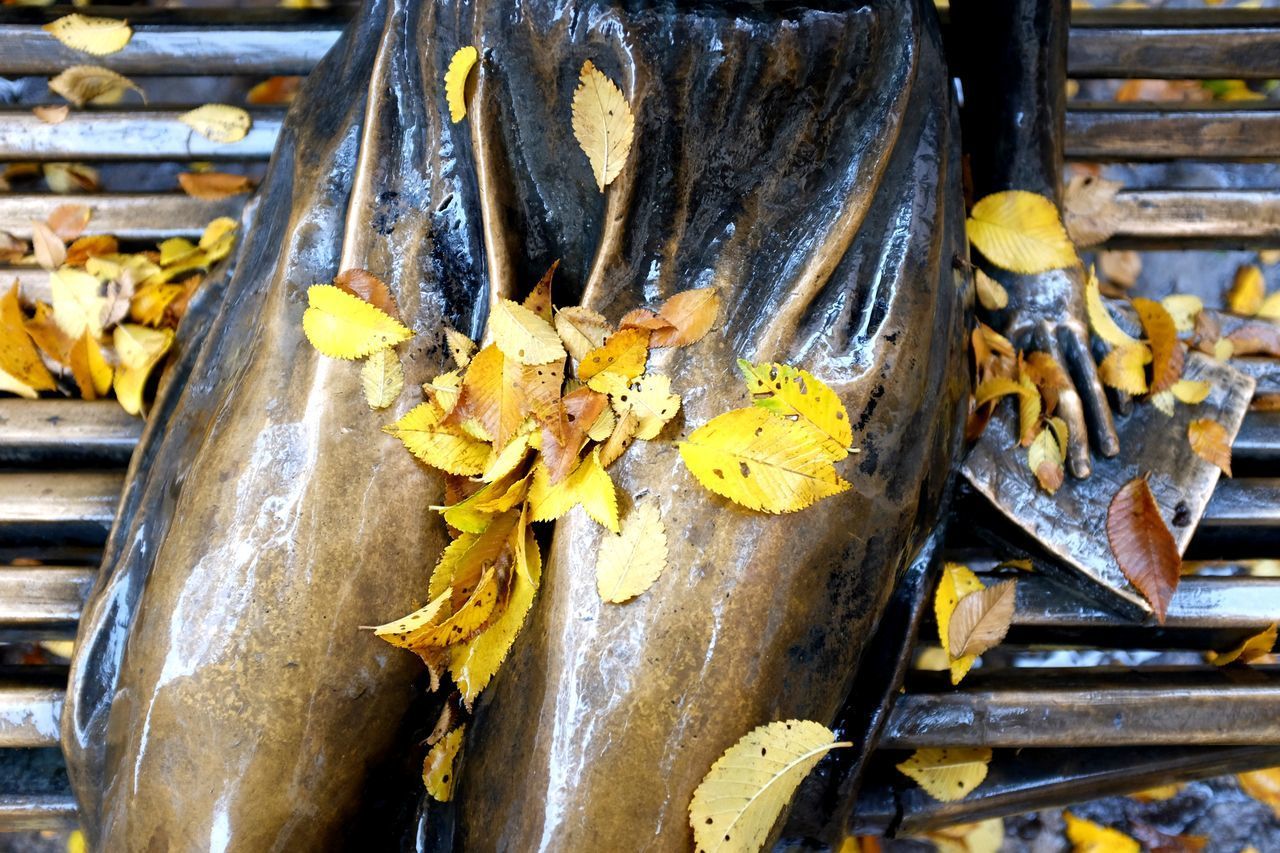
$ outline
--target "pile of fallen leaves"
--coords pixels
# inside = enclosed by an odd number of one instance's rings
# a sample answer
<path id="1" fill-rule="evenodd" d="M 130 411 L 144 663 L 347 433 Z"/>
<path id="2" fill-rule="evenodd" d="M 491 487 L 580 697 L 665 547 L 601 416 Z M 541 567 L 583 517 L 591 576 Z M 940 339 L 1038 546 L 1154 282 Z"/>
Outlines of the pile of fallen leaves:
<path id="1" fill-rule="evenodd" d="M 148 377 L 172 345 L 173 332 L 210 266 L 230 253 L 235 241 L 236 222 L 225 217 L 213 221 L 196 244 L 184 238 L 165 239 L 155 251 L 121 252 L 117 239 L 107 235 L 81 236 L 92 217 L 88 206 L 68 204 L 55 209 L 46 222 L 33 222 L 31 243 L 0 233 L 3 261 L 38 266 L 48 271 L 49 291 L 28 300 L 29 312 L 15 280 L 0 301 L 0 389 L 32 399 L 44 392 L 77 393 L 87 401 L 105 396 L 113 389 L 122 407 L 132 414 L 141 414 Z"/>

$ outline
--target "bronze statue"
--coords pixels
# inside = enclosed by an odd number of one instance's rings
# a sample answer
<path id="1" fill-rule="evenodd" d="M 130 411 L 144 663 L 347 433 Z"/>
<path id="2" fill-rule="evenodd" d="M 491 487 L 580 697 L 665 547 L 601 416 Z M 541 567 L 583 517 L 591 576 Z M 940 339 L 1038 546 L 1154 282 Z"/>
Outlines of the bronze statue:
<path id="1" fill-rule="evenodd" d="M 557 304 L 585 304 L 611 318 L 689 287 L 718 287 L 725 305 L 721 328 L 692 349 L 664 352 L 657 366 L 680 384 L 685 432 L 746 399 L 732 366 L 739 356 L 801 365 L 837 389 L 852 418 L 858 453 L 841 468 L 854 489 L 794 516 L 770 517 L 733 507 L 695 485 L 669 440 L 634 448 L 611 471 L 622 493 L 657 495 L 667 524 L 671 565 L 651 590 L 625 606 L 601 605 L 590 574 L 597 531 L 575 514 L 557 524 L 539 598 L 510 658 L 479 702 L 462 761 L 456 815 L 429 814 L 424 838 L 457 849 L 680 849 L 690 844 L 686 810 L 693 789 L 718 755 L 754 725 L 794 716 L 830 722 L 845 702 L 868 640 L 895 585 L 936 526 L 961 440 L 968 386 L 964 347 L 969 303 L 956 114 L 932 4 L 922 0 L 867 3 L 785 2 L 622 3 L 617 0 L 369 0 L 292 107 L 224 296 L 193 319 L 199 342 L 158 402 L 79 642 L 64 728 L 69 764 L 91 841 L 101 850 L 329 849 L 348 837 L 381 761 L 413 747 L 397 737 L 420 666 L 362 630 L 423 604 L 428 570 L 444 543 L 441 482 L 422 471 L 361 400 L 357 367 L 320 356 L 301 337 L 306 287 L 358 266 L 385 279 L 416 339 L 400 350 L 409 375 L 396 415 L 415 403 L 417 385 L 446 369 L 445 324 L 479 338 L 493 300 L 520 296 L 558 258 Z M 637 117 L 636 142 L 621 177 L 601 195 L 571 133 L 568 106 L 580 66 L 588 59 L 620 83 Z M 450 124 L 441 82 L 451 54 L 469 43 L 483 58 L 467 121 Z"/>

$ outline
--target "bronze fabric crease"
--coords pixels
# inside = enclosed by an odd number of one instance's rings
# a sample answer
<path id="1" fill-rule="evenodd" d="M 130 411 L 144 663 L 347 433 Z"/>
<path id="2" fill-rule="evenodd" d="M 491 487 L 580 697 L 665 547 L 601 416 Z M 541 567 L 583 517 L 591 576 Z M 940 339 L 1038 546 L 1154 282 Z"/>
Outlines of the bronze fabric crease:
<path id="1" fill-rule="evenodd" d="M 522 295 L 557 258 L 555 303 L 593 307 L 611 320 L 689 288 L 717 287 L 723 304 L 718 329 L 687 349 L 655 351 L 649 369 L 670 375 L 684 410 L 658 441 L 636 443 L 610 470 L 625 510 L 640 496 L 656 496 L 668 532 L 669 566 L 652 589 L 622 607 L 599 602 L 593 571 L 604 531 L 576 509 L 557 523 L 538 601 L 507 662 L 478 702 L 459 766 L 455 804 L 426 815 L 432 846 L 462 850 L 686 849 L 692 842 L 686 811 L 693 789 L 722 751 L 757 724 L 796 716 L 830 723 L 846 701 L 863 649 L 897 580 L 934 528 L 960 439 L 967 388 L 963 336 L 968 305 L 957 127 L 933 6 L 925 2 L 620 2 L 616 0 L 372 0 L 308 82 L 289 115 L 233 276 L 181 390 L 151 429 L 133 479 L 146 498 L 127 503 L 81 638 L 64 730 L 90 836 L 100 849 L 327 849 L 344 845 L 376 762 L 411 745 L 394 740 L 420 668 L 412 656 L 357 630 L 418 608 L 446 530 L 427 506 L 442 503 L 441 483 L 379 428 L 410 407 L 418 384 L 447 369 L 443 324 L 480 338 L 492 300 Z M 720 413 L 749 403 L 736 358 L 784 361 L 808 369 L 841 394 L 860 451 L 837 466 L 853 489 L 794 515 L 775 517 L 742 510 L 702 489 L 680 463 L 676 440 Z M 417 338 L 400 348 L 407 388 L 392 412 L 370 413 L 359 392 L 358 365 L 320 357 L 301 336 L 306 287 L 356 265 L 386 279 Z M 570 101 L 587 59 L 620 85 L 636 116 L 635 143 L 620 177 L 602 194 L 571 132 Z M 450 124 L 441 80 L 453 52 L 470 43 L 482 54 L 466 120 Z"/>

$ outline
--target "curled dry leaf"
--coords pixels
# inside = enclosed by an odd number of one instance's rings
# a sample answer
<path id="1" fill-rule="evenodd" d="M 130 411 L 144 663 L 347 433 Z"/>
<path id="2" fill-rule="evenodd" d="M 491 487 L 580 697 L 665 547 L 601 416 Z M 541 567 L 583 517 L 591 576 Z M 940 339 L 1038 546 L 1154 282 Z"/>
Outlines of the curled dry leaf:
<path id="1" fill-rule="evenodd" d="M 1069 812 L 1064 812 L 1067 838 L 1073 844 L 1073 850 L 1082 853 L 1141 853 L 1142 848 L 1137 841 L 1118 831 L 1075 816 Z"/>
<path id="2" fill-rule="evenodd" d="M 1142 271 L 1142 257 L 1138 252 L 1130 250 L 1104 251 L 1098 253 L 1097 258 L 1098 269 L 1107 280 L 1123 288 L 1130 288 L 1135 284 Z"/>
<path id="3" fill-rule="evenodd" d="M 383 409 L 393 404 L 403 389 L 404 375 L 400 361 L 393 349 L 387 348 L 375 352 L 368 357 L 361 371 L 361 382 L 366 401 L 371 409 Z"/>
<path id="4" fill-rule="evenodd" d="M 980 305 L 988 311 L 995 311 L 1004 309 L 1008 303 L 1008 293 L 1000 283 L 980 269 L 974 268 L 976 294 Z"/>
<path id="5" fill-rule="evenodd" d="M 1248 638 L 1239 645 L 1229 651 L 1221 653 L 1211 651 L 1207 654 L 1209 661 L 1217 666 L 1223 666 L 1235 662 L 1242 664 L 1248 664 L 1270 654 L 1276 645 L 1277 637 L 1277 624 L 1273 623 L 1264 630 Z"/>
<path id="6" fill-rule="evenodd" d="M 1150 390 L 1154 393 L 1168 390 L 1181 377 L 1184 361 L 1184 352 L 1181 344 L 1177 339 L 1176 325 L 1172 317 L 1160 303 L 1144 298 L 1136 298 L 1131 302 L 1138 314 L 1152 354 L 1152 378 Z"/>
<path id="7" fill-rule="evenodd" d="M 641 594 L 655 582 L 665 568 L 667 560 L 667 537 L 656 500 L 646 500 L 637 504 L 623 521 L 619 535 L 603 537 L 600 543 L 596 567 L 597 589 L 602 600 L 612 603 L 622 603 Z"/>
<path id="8" fill-rule="evenodd" d="M 56 207 L 50 214 L 47 221 L 48 226 L 60 240 L 68 242 L 75 240 L 83 233 L 91 218 L 91 212 L 88 206 L 81 204 L 63 204 Z"/>
<path id="9" fill-rule="evenodd" d="M 966 595 L 960 599 L 950 619 L 948 629 L 948 647 L 955 658 L 971 655 L 979 655 L 1002 642 L 1012 622 L 1016 597 L 1016 581 L 1008 580 Z"/>
<path id="10" fill-rule="evenodd" d="M 466 726 L 462 725 L 446 734 L 435 743 L 424 759 L 423 780 L 428 795 L 439 802 L 449 802 L 452 798 L 456 777 L 454 770 L 456 755 L 462 743 Z"/>
<path id="11" fill-rule="evenodd" d="M 1265 295 L 1265 284 L 1261 270 L 1255 265 L 1242 265 L 1237 269 L 1231 286 L 1226 296 L 1227 309 L 1234 313 L 1246 316 L 1256 315 L 1262 306 Z"/>
<path id="12" fill-rule="evenodd" d="M 695 790 L 688 810 L 696 848 L 705 853 L 755 853 L 763 848 L 771 830 L 801 782 L 829 750 L 852 746 L 846 742 L 836 742 L 835 733 L 814 721 L 791 720 L 770 723 L 753 730 L 728 749 L 714 764 Z"/>
<path id="13" fill-rule="evenodd" d="M 397 304 L 388 287 L 382 280 L 372 273 L 363 269 L 354 268 L 340 272 L 333 281 L 334 286 L 363 300 L 398 321 L 400 317 Z"/>
<path id="14" fill-rule="evenodd" d="M 795 512 L 806 508 L 817 501 L 846 491 L 851 485 L 837 475 L 824 443 L 812 428 L 754 407 L 721 414 L 693 432 L 678 446 L 682 459 L 695 478 L 707 489 L 747 508 L 772 513 Z"/>
<path id="15" fill-rule="evenodd" d="M 221 144 L 235 143 L 245 138 L 251 128 L 252 120 L 248 112 L 238 107 L 217 103 L 204 105 L 180 115 L 179 120 L 210 141 Z"/>
<path id="16" fill-rule="evenodd" d="M 473 46 L 469 45 L 458 49 L 452 56 L 444 78 L 446 98 L 452 123 L 460 122 L 466 115 L 467 109 L 465 93 L 467 79 L 479 56 L 477 49 Z"/>
<path id="17" fill-rule="evenodd" d="M 983 589 L 982 583 L 968 567 L 957 563 L 946 563 L 935 592 L 934 607 L 935 621 L 938 628 L 939 641 L 949 661 L 950 678 L 953 685 L 959 684 L 976 660 L 976 655 L 952 655 L 950 641 L 950 623 L 955 610 L 961 598 Z"/>
<path id="18" fill-rule="evenodd" d="M 1145 476 L 1135 478 L 1124 485 L 1113 498 L 1108 508 L 1107 535 L 1111 550 L 1123 573 L 1151 604 L 1158 622 L 1163 624 L 1168 605 L 1177 587 L 1181 572 L 1181 557 L 1176 541 L 1166 525 Z"/>
<path id="19" fill-rule="evenodd" d="M 1190 421 L 1187 433 L 1191 448 L 1198 456 L 1222 470 L 1227 476 L 1231 478 L 1231 441 L 1226 429 L 1219 423 L 1211 419 L 1203 418 Z"/>
<path id="20" fill-rule="evenodd" d="M 1052 201 L 1038 194 L 1019 190 L 1012 190 L 993 194 L 981 199 L 973 206 L 966 227 L 969 239 L 990 262 L 1003 269 L 1018 273 L 1037 273 L 1071 266 L 1078 262 L 1075 250 L 1060 221 L 1058 211 Z"/>
<path id="21" fill-rule="evenodd" d="M 917 782 L 926 793 L 935 799 L 944 802 L 951 802 L 963 799 L 985 780 L 992 755 L 991 750 L 986 748 L 933 748 L 916 750 L 911 757 L 896 766 L 898 770 Z"/>
<path id="22" fill-rule="evenodd" d="M 108 55 L 122 50 L 129 42 L 132 32 L 126 21 L 75 14 L 69 14 L 46 25 L 42 28 L 67 47 L 97 56 Z"/>
<path id="23" fill-rule="evenodd" d="M 589 60 L 582 66 L 579 85 L 575 91 L 572 103 L 572 126 L 576 139 L 589 160 L 596 183 L 601 192 L 619 175 L 626 162 L 633 141 L 634 121 L 630 106 L 620 89 Z"/>
<path id="24" fill-rule="evenodd" d="M 253 189 L 253 182 L 248 176 L 217 172 L 185 172 L 178 175 L 178 180 L 182 189 L 187 195 L 204 200 L 217 200 L 249 192 Z"/>
<path id="25" fill-rule="evenodd" d="M 146 103 L 145 92 L 129 78 L 108 69 L 97 66 L 80 65 L 68 68 L 49 81 L 48 88 L 79 108 L 88 103 L 103 105 L 116 104 L 127 91 L 136 91 Z"/>
<path id="26" fill-rule="evenodd" d="M 1088 175 L 1077 175 L 1070 180 L 1065 190 L 1063 203 L 1065 227 L 1074 243 L 1081 247 L 1088 247 L 1105 241 L 1118 231 L 1122 223 L 1117 216 L 1114 199 L 1124 184 Z"/>
<path id="27" fill-rule="evenodd" d="M 657 328 L 652 334 L 651 345 L 655 347 L 678 347 L 692 344 L 704 337 L 714 326 L 718 316 L 720 301 L 719 294 L 715 288 L 701 288 L 677 293 L 666 300 L 657 312 L 658 317 L 670 323 L 670 328 Z"/>
<path id="28" fill-rule="evenodd" d="M 41 121 L 47 124 L 56 125 L 61 123 L 69 117 L 70 111 L 70 107 L 64 104 L 54 106 L 46 105 L 41 105 L 33 107 L 33 114 Z"/>
<path id="29" fill-rule="evenodd" d="M 50 227 L 44 223 L 34 222 L 31 225 L 33 250 L 37 263 L 43 268 L 50 271 L 56 270 L 64 264 L 66 259 L 66 246 L 62 239 L 58 237 Z"/>
<path id="30" fill-rule="evenodd" d="M 310 343 L 325 356 L 341 359 L 362 358 L 380 349 L 390 347 L 409 339 L 412 332 L 392 317 L 356 296 L 333 285 L 313 285 L 307 290 L 309 305 L 303 316 L 303 329 Z"/>

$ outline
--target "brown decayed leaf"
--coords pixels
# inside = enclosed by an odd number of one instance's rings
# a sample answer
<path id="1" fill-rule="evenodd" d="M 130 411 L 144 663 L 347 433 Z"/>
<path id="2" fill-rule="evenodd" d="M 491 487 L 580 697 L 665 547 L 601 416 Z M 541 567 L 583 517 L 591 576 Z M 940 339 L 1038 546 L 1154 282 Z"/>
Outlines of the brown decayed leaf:
<path id="1" fill-rule="evenodd" d="M 529 310 L 549 323 L 553 321 L 552 281 L 560 262 L 558 258 L 545 273 L 522 303 L 524 308 Z"/>
<path id="2" fill-rule="evenodd" d="M 39 120 L 47 124 L 56 125 L 61 123 L 69 117 L 70 107 L 66 104 L 54 106 L 44 105 L 33 107 L 33 112 Z"/>
<path id="3" fill-rule="evenodd" d="M 1107 251 L 1099 252 L 1097 258 L 1098 267 L 1104 277 L 1109 281 L 1124 288 L 1133 287 L 1142 271 L 1142 259 L 1139 252 L 1128 250 L 1122 251 Z"/>
<path id="4" fill-rule="evenodd" d="M 253 188 L 253 181 L 246 176 L 217 172 L 185 172 L 178 175 L 179 184 L 187 195 L 204 200 L 217 200 L 244 193 L 250 192 Z"/>
<path id="5" fill-rule="evenodd" d="M 1071 179 L 1064 193 L 1063 206 L 1065 227 L 1072 240 L 1081 248 L 1103 242 L 1114 234 L 1122 224 L 1116 216 L 1113 200 L 1124 184 L 1088 175 L 1077 175 Z"/>
<path id="6" fill-rule="evenodd" d="M 65 263 L 66 255 L 66 244 L 44 223 L 34 222 L 31 224 L 33 250 L 37 263 L 46 270 L 56 270 Z"/>
<path id="7" fill-rule="evenodd" d="M 643 329 L 651 331 L 670 329 L 675 329 L 674 325 L 649 309 L 639 308 L 631 311 L 622 317 L 619 323 L 619 328 L 624 329 L 628 328 Z"/>
<path id="8" fill-rule="evenodd" d="M 1135 298 L 1132 303 L 1137 312 L 1152 353 L 1152 379 L 1150 389 L 1152 393 L 1168 390 L 1180 377 L 1183 369 L 1184 353 L 1181 345 L 1177 339 L 1177 331 L 1173 318 L 1160 303 L 1144 298 Z"/>
<path id="9" fill-rule="evenodd" d="M 1260 269 L 1255 265 L 1242 265 L 1237 269 L 1226 297 L 1227 307 L 1231 312 L 1247 316 L 1256 315 L 1262 306 L 1265 296 L 1265 283 Z"/>
<path id="10" fill-rule="evenodd" d="M 610 336 L 602 346 L 587 353 L 578 366 L 578 377 L 583 381 L 589 381 L 598 375 L 608 373 L 629 380 L 643 373 L 648 354 L 650 335 L 649 331 L 637 329 L 623 329 Z"/>
<path id="11" fill-rule="evenodd" d="M 1280 326 L 1271 323 L 1257 322 L 1250 322 L 1239 327 L 1230 333 L 1225 339 L 1232 347 L 1228 357 L 1252 355 L 1264 355 L 1272 357 L 1280 357 Z"/>
<path id="12" fill-rule="evenodd" d="M 1193 451 L 1203 459 L 1221 469 L 1227 476 L 1231 478 L 1231 443 L 1226 430 L 1220 423 L 1211 419 L 1203 418 L 1191 421 L 1188 426 L 1188 440 Z"/>
<path id="13" fill-rule="evenodd" d="M 961 598 L 952 614 L 949 626 L 949 648 L 953 657 L 958 658 L 967 655 L 980 655 L 1001 642 L 1007 633 L 1013 617 L 1016 597 L 1016 581 L 1008 580 L 968 594 Z"/>
<path id="14" fill-rule="evenodd" d="M 715 324 L 719 310 L 720 297 L 715 288 L 701 288 L 680 292 L 668 298 L 658 310 L 657 315 L 670 323 L 673 328 L 655 330 L 650 344 L 655 347 L 678 347 L 694 343 L 707 334 Z"/>
<path id="15" fill-rule="evenodd" d="M 91 217 L 91 212 L 88 206 L 79 204 L 61 204 L 50 213 L 46 224 L 61 241 L 68 242 L 75 240 L 82 234 Z"/>
<path id="16" fill-rule="evenodd" d="M 1113 498 L 1108 508 L 1107 533 L 1111 550 L 1124 574 L 1151 604 L 1158 622 L 1163 624 L 1168 605 L 1177 587 L 1181 571 L 1181 557 L 1176 541 L 1166 525 L 1144 475 L 1127 482 Z"/>
<path id="17" fill-rule="evenodd" d="M 399 320 L 400 316 L 395 300 L 386 284 L 371 272 L 361 269 L 349 269 L 339 273 L 332 283 L 342 290 L 356 296 L 389 315 L 394 319 Z"/>

